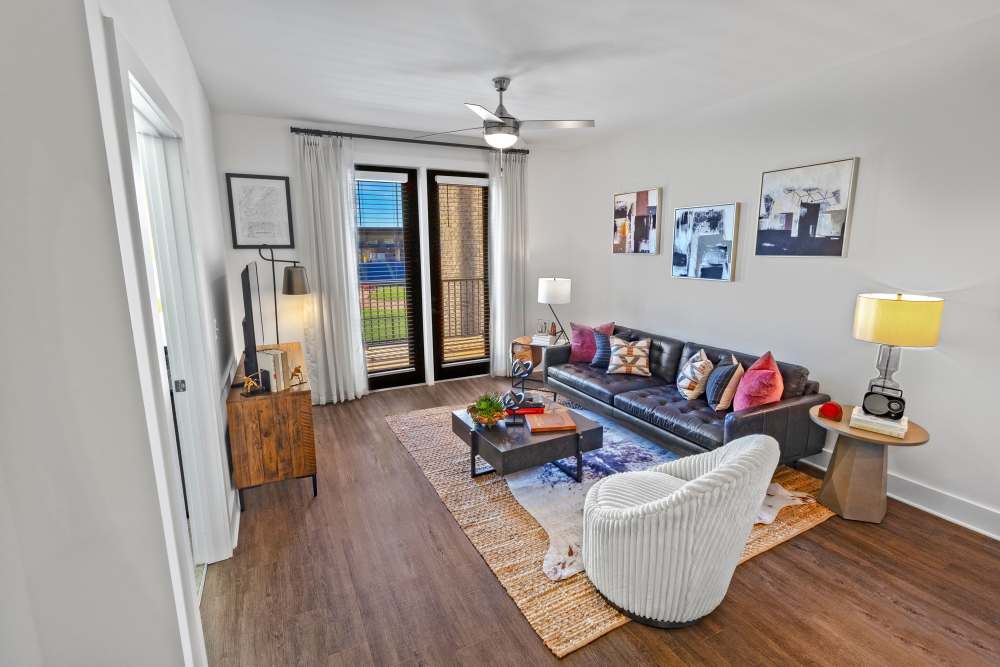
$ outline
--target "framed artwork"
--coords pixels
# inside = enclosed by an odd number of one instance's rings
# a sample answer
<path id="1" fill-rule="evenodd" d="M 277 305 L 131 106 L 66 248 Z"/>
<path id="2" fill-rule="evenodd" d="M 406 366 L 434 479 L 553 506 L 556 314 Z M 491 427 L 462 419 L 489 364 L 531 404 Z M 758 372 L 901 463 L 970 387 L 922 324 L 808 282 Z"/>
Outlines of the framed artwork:
<path id="1" fill-rule="evenodd" d="M 673 240 L 672 276 L 677 277 L 729 281 L 733 280 L 735 247 L 740 211 L 740 203 L 725 204 L 679 208 L 674 209 L 675 216 Z"/>
<path id="2" fill-rule="evenodd" d="M 613 254 L 658 254 L 657 214 L 661 195 L 659 188 L 614 195 L 613 232 Z"/>
<path id="3" fill-rule="evenodd" d="M 805 256 L 842 256 L 851 218 L 859 158 L 849 159 L 767 172 L 763 172 L 758 215 L 756 246 L 756 255 Z"/>
<path id="4" fill-rule="evenodd" d="M 289 177 L 226 173 L 226 180 L 234 248 L 294 248 L 290 199 Z"/>

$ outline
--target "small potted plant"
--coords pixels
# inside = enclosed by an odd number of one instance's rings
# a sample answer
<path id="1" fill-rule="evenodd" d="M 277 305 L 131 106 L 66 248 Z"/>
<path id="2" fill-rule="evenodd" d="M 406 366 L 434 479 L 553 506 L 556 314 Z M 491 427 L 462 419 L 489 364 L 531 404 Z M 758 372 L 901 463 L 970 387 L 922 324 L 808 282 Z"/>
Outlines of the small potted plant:
<path id="1" fill-rule="evenodd" d="M 487 428 L 492 428 L 500 421 L 504 419 L 506 415 L 506 409 L 499 393 L 484 393 L 473 403 L 468 406 L 467 411 L 476 423 Z"/>

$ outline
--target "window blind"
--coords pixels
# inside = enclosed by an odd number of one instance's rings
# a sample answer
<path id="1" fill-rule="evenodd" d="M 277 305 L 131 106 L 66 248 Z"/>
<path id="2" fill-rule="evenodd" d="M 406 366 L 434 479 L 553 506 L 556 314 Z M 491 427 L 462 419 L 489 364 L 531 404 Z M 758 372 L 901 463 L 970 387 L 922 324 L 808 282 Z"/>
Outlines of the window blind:
<path id="1" fill-rule="evenodd" d="M 417 214 L 411 202 L 415 182 L 404 173 L 359 171 L 355 175 L 356 222 L 358 231 L 359 281 L 363 334 L 369 376 L 402 373 L 415 370 L 423 361 L 416 330 L 421 318 L 418 297 L 419 284 L 415 284 L 413 264 L 419 261 L 414 240 L 417 235 Z"/>

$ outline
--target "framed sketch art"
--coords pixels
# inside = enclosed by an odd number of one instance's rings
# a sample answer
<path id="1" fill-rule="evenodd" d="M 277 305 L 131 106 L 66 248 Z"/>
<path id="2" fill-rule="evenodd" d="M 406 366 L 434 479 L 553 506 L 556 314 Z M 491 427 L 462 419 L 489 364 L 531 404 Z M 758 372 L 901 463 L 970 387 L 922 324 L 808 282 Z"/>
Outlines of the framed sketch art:
<path id="1" fill-rule="evenodd" d="M 613 196 L 613 254 L 658 254 L 657 216 L 661 195 L 659 187 L 647 190 L 618 194 Z"/>
<path id="2" fill-rule="evenodd" d="M 226 173 L 226 179 L 234 248 L 294 248 L 288 177 Z"/>
<path id="3" fill-rule="evenodd" d="M 733 280 L 734 257 L 740 211 L 739 202 L 716 205 L 676 208 L 673 237 L 672 276 L 678 277 L 728 281 Z"/>
<path id="4" fill-rule="evenodd" d="M 858 157 L 762 173 L 756 243 L 756 255 L 803 256 L 842 256 L 850 222 L 857 179 Z"/>

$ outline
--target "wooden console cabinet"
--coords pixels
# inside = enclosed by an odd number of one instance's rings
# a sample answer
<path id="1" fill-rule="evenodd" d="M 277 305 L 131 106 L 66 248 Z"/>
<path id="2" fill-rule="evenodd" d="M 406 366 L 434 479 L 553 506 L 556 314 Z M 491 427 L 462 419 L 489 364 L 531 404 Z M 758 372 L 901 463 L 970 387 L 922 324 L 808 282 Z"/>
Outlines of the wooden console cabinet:
<path id="1" fill-rule="evenodd" d="M 311 396 L 301 344 L 295 342 L 276 345 L 261 345 L 258 349 L 283 349 L 289 357 L 289 367 L 302 366 L 304 383 L 281 391 L 251 396 L 241 396 L 242 386 L 232 386 L 227 400 L 228 428 L 231 466 L 234 483 L 238 491 L 242 511 L 244 490 L 264 484 L 294 478 L 312 478 L 314 497 L 317 492 L 317 474 Z M 236 374 L 237 381 L 243 377 L 243 364 L 242 359 Z"/>

